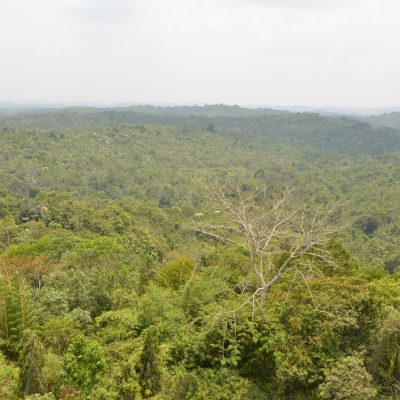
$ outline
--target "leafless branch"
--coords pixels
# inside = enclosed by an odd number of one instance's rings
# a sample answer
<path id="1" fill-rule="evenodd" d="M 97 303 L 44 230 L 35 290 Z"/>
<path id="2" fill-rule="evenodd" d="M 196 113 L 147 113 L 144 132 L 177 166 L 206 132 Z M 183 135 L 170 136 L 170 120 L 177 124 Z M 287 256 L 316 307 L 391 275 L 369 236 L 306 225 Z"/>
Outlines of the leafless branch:
<path id="1" fill-rule="evenodd" d="M 336 208 L 334 204 L 327 207 L 319 207 L 311 215 L 305 205 L 293 207 L 290 201 L 292 190 L 286 186 L 279 199 L 266 205 L 261 205 L 256 201 L 257 193 L 253 192 L 245 196 L 237 185 L 233 200 L 229 199 L 224 190 L 219 186 L 216 195 L 217 200 L 226 212 L 231 221 L 229 225 L 217 224 L 211 224 L 195 227 L 196 231 L 213 238 L 223 243 L 230 243 L 248 251 L 251 270 L 258 282 L 258 286 L 248 299 L 244 301 L 243 306 L 251 302 L 253 305 L 258 302 L 262 307 L 271 288 L 282 280 L 283 276 L 291 271 L 295 271 L 294 279 L 299 277 L 307 282 L 305 259 L 312 260 L 325 265 L 334 266 L 335 262 L 326 246 L 338 229 L 329 224 L 329 219 Z"/>

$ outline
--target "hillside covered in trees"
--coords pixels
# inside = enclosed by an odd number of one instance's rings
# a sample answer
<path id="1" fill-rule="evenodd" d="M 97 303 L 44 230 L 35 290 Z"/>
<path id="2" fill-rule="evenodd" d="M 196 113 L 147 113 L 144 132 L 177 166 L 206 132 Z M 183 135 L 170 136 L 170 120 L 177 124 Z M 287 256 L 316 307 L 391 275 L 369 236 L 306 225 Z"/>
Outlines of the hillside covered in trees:
<path id="1" fill-rule="evenodd" d="M 201 107 L 161 107 L 143 106 L 109 109 L 81 108 L 0 112 L 0 399 L 121 399 L 196 400 L 289 399 L 293 400 L 400 399 L 400 185 L 400 127 L 395 123 L 379 123 L 390 117 L 355 118 L 216 105 Z"/>
<path id="2" fill-rule="evenodd" d="M 367 122 L 372 126 L 379 127 L 389 127 L 395 129 L 400 129 L 400 113 L 398 112 L 392 112 L 390 113 L 386 113 L 382 115 L 374 116 L 367 118 Z"/>

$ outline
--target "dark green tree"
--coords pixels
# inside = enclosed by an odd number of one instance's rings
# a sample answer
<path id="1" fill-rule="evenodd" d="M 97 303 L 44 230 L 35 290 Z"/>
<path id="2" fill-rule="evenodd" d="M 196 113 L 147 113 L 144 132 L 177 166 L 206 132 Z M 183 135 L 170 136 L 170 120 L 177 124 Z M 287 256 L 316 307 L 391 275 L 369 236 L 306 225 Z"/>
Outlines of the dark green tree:
<path id="1" fill-rule="evenodd" d="M 140 365 L 139 380 L 142 390 L 143 397 L 150 398 L 159 392 L 161 388 L 161 374 L 158 355 L 159 351 L 157 340 L 157 334 L 156 329 L 149 329 L 146 333 L 142 352 L 140 358 Z"/>

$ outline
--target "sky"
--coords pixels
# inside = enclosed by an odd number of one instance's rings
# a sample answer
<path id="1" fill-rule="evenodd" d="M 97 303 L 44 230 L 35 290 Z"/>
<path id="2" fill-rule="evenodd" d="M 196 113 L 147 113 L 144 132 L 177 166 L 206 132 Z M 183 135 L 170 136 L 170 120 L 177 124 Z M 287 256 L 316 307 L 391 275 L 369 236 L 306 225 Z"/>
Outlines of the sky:
<path id="1" fill-rule="evenodd" d="M 400 37 L 400 1 L 396 0 L 34 0 L 0 0 L 0 101 L 72 104 L 207 104 L 219 103 L 244 105 L 374 107 L 400 106 L 400 54 L 398 41 Z"/>

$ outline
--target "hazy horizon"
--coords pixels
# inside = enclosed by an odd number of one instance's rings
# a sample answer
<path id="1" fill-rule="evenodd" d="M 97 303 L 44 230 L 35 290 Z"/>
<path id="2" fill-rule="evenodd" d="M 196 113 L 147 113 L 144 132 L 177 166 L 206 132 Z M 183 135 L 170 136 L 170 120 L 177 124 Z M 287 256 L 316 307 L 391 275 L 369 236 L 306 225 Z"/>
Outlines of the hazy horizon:
<path id="1" fill-rule="evenodd" d="M 158 107 L 193 107 L 216 106 L 220 105 L 227 106 L 234 106 L 242 108 L 257 109 L 268 109 L 285 110 L 295 112 L 323 112 L 335 114 L 352 115 L 376 115 L 394 112 L 400 112 L 400 107 L 393 106 L 381 107 L 361 107 L 331 106 L 289 105 L 252 104 L 202 103 L 179 103 L 129 102 L 100 103 L 90 102 L 72 102 L 68 103 L 58 102 L 48 102 L 32 101 L 28 102 L 8 101 L 0 101 L 0 110 L 8 110 L 51 109 L 58 109 L 78 107 L 99 108 L 124 108 L 145 106 Z"/>

